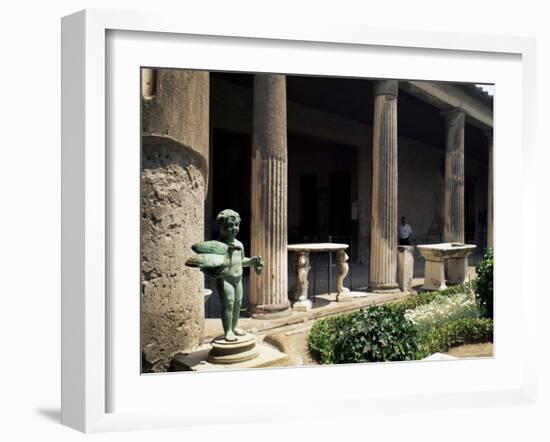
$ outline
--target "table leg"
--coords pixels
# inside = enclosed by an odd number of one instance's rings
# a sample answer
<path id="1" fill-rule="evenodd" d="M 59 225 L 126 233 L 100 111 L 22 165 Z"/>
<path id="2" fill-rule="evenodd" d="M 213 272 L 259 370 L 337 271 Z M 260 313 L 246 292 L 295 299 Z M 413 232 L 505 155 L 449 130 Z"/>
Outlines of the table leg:
<path id="1" fill-rule="evenodd" d="M 336 253 L 336 257 L 339 273 L 337 279 L 336 285 L 337 291 L 336 300 L 339 302 L 343 302 L 350 301 L 353 299 L 351 295 L 350 290 L 343 285 L 345 277 L 346 277 L 349 271 L 348 256 L 344 250 L 338 250 Z"/>
<path id="2" fill-rule="evenodd" d="M 311 301 L 307 299 L 308 291 L 308 274 L 310 269 L 309 260 L 309 252 L 295 252 L 295 264 L 297 275 L 295 290 L 295 297 L 296 301 L 293 306 L 293 309 L 297 311 L 307 311 L 311 309 L 312 305 Z"/>

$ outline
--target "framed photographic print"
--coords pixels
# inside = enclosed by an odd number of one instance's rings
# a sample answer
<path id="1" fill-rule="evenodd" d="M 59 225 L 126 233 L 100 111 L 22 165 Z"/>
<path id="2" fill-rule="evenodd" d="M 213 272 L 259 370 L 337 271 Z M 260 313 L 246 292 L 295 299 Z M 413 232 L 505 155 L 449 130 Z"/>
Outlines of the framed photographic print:
<path id="1" fill-rule="evenodd" d="M 534 327 L 526 309 L 536 292 L 526 266 L 520 266 L 523 284 L 518 297 L 505 280 L 531 252 L 528 238 L 534 219 L 529 165 L 533 158 L 534 43 L 528 39 L 385 31 L 328 26 L 258 28 L 252 23 L 213 24 L 201 19 L 183 25 L 171 17 L 88 10 L 63 18 L 63 338 L 62 423 L 86 432 L 299 418 L 305 419 L 326 408 L 339 415 L 367 414 L 374 410 L 438 409 L 532 402 L 534 390 Z M 226 407 L 256 403 L 241 415 L 224 413 Z M 509 241 L 510 230 L 521 239 Z"/>

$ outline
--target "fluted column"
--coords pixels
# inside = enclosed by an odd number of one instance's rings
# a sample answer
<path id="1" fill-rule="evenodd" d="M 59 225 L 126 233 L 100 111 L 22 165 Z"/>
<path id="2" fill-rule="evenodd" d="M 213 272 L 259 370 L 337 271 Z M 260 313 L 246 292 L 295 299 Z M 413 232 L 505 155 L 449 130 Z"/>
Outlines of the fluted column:
<path id="1" fill-rule="evenodd" d="M 465 220 L 464 201 L 464 136 L 465 116 L 464 112 L 459 109 L 453 109 L 446 113 L 446 140 L 445 163 L 445 185 L 443 215 L 444 221 L 443 242 L 453 242 L 464 243 L 465 239 L 465 229 L 464 224 Z"/>
<path id="2" fill-rule="evenodd" d="M 493 131 L 485 133 L 488 139 L 489 160 L 488 171 L 488 185 L 487 220 L 487 248 L 494 248 L 493 239 Z"/>
<path id="3" fill-rule="evenodd" d="M 371 225 L 371 251 L 369 281 L 369 291 L 377 291 L 396 290 L 398 286 L 397 281 L 397 261 L 398 197 L 398 156 L 397 107 L 398 82 L 394 80 L 375 81 L 374 88 L 375 102 L 373 132 L 372 206 Z"/>
<path id="4" fill-rule="evenodd" d="M 250 284 L 249 309 L 254 317 L 271 317 L 291 314 L 288 296 L 287 239 L 287 124 L 286 101 L 286 77 L 282 75 L 258 74 L 254 78 L 253 129 L 251 187 L 251 255 L 260 255 L 264 258 L 265 266 L 261 276 L 251 272 Z"/>

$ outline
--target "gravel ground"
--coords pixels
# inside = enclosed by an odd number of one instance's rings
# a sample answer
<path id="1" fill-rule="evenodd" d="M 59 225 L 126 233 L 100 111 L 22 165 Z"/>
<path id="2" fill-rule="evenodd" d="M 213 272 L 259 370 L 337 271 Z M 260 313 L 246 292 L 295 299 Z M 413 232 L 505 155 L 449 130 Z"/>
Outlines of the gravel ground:
<path id="1" fill-rule="evenodd" d="M 464 345 L 457 347 L 451 348 L 447 353 L 448 355 L 460 358 L 493 357 L 493 343 L 490 342 L 488 343 L 472 344 Z"/>

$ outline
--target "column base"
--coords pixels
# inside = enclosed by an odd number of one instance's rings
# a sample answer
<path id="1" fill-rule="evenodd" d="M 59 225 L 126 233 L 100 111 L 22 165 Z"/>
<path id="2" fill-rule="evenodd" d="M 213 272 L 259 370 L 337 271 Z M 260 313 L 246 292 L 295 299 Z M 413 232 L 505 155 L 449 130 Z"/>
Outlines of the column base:
<path id="1" fill-rule="evenodd" d="M 269 308 L 269 307 L 258 308 L 258 307 L 250 309 L 250 316 L 255 319 L 274 319 L 286 317 L 292 315 L 292 310 L 289 303 L 285 306 L 281 307 L 273 307 Z"/>
<path id="2" fill-rule="evenodd" d="M 396 293 L 400 292 L 400 290 L 397 283 L 394 283 L 390 284 L 376 284 L 370 285 L 369 284 L 367 292 L 378 293 Z"/>

